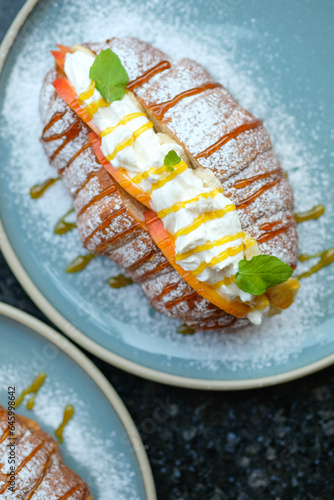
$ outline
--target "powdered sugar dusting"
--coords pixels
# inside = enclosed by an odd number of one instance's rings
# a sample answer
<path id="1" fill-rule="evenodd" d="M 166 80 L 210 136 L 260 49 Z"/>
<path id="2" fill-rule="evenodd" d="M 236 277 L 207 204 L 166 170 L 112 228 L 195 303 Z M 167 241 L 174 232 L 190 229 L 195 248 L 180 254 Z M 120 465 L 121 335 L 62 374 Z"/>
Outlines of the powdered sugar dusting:
<path id="1" fill-rule="evenodd" d="M 125 430 L 122 436 L 116 434 L 119 430 L 109 416 L 108 434 L 104 435 L 101 429 L 101 423 L 98 417 L 93 423 L 90 405 L 101 404 L 95 411 L 95 416 L 104 411 L 103 421 L 110 410 L 105 404 L 110 404 L 105 400 L 102 405 L 100 399 L 93 400 L 89 395 L 89 391 L 97 390 L 96 386 L 89 388 L 85 401 L 70 380 L 65 382 L 65 377 L 60 374 L 61 370 L 68 370 L 66 363 L 60 364 L 55 373 L 52 367 L 46 366 L 47 378 L 37 395 L 33 411 L 27 411 L 24 406 L 26 399 L 16 411 L 34 420 L 40 425 L 43 431 L 48 432 L 55 440 L 54 431 L 62 421 L 65 406 L 70 403 L 74 408 L 74 416 L 67 425 L 64 432 L 64 442 L 60 447 L 64 460 L 69 457 L 84 480 L 88 483 L 95 499 L 102 500 L 109 500 L 113 498 L 120 500 L 138 500 L 142 498 L 136 488 L 136 472 L 132 464 L 128 462 L 127 447 L 129 447 L 129 454 L 134 455 Z M 13 365 L 10 361 L 9 351 L 2 362 L 0 374 L 0 387 L 4 389 L 10 381 L 16 387 L 16 397 L 37 374 L 30 364 L 26 367 L 24 350 L 19 350 L 17 362 L 21 366 Z M 38 479 L 41 473 L 41 463 L 31 461 L 28 468 L 24 468 L 20 474 L 20 481 L 26 485 L 33 483 L 34 473 Z M 26 352 L 30 352 L 33 360 L 48 364 L 47 359 L 41 355 L 47 352 L 40 344 L 29 344 L 29 335 L 25 342 Z M 29 443 L 30 430 L 25 433 L 26 443 L 19 442 L 17 448 L 17 460 L 19 464 L 36 446 L 36 441 Z M 45 500 L 46 496 L 50 500 L 59 498 L 63 492 L 52 491 L 43 489 L 51 487 L 46 484 L 36 497 Z M 1 402 L 5 404 L 7 395 L 0 391 Z M 122 450 L 116 441 L 121 438 Z M 52 363 L 61 361 L 57 357 Z"/>
<path id="2" fill-rule="evenodd" d="M 255 369 L 258 376 L 268 366 L 285 364 L 291 357 L 297 357 L 303 348 L 314 341 L 312 329 L 334 312 L 333 276 L 325 271 L 303 281 L 296 303 L 281 315 L 268 320 L 258 329 L 251 327 L 231 335 L 209 332 L 181 338 L 176 332 L 178 322 L 154 312 L 137 284 L 114 292 L 105 283 L 105 279 L 122 271 L 107 259 L 95 258 L 83 273 L 71 276 L 65 275 L 64 266 L 79 253 L 83 253 L 77 232 L 58 237 L 52 234 L 52 226 L 72 205 L 62 183 L 58 183 L 39 200 L 33 202 L 28 195 L 29 186 L 49 176 L 55 176 L 55 171 L 49 166 L 41 146 L 38 142 L 42 127 L 38 112 L 38 96 L 42 81 L 52 61 L 48 51 L 58 43 L 70 44 L 85 41 L 97 41 L 116 36 L 136 36 L 151 43 L 176 59 L 183 57 L 195 58 L 254 115 L 262 118 L 271 135 L 274 147 L 293 186 L 297 210 L 303 210 L 325 199 L 326 215 L 318 221 L 311 221 L 298 227 L 301 251 L 311 253 L 333 246 L 329 223 L 333 215 L 333 207 L 327 188 L 330 180 L 311 144 L 304 139 L 298 128 L 292 107 L 289 115 L 280 95 L 267 88 L 258 63 L 241 55 L 237 42 L 248 35 L 247 30 L 227 25 L 201 25 L 201 30 L 194 26 L 192 19 L 196 14 L 191 5 L 174 3 L 183 19 L 181 30 L 179 17 L 159 12 L 156 1 L 148 1 L 139 6 L 129 1 L 122 2 L 115 0 L 110 18 L 106 18 L 106 2 L 81 2 L 74 0 L 67 5 L 36 14 L 33 32 L 26 28 L 24 46 L 11 73 L 1 117 L 1 136 L 11 150 L 10 160 L 1 171 L 2 184 L 8 186 L 27 243 L 43 261 L 43 266 L 53 277 L 71 304 L 76 303 L 78 317 L 84 317 L 92 332 L 102 330 L 107 347 L 117 350 L 116 340 L 151 354 L 164 354 L 165 364 L 159 368 L 170 371 L 174 357 L 183 358 L 183 364 L 194 377 L 204 373 L 209 378 L 223 366 L 235 371 L 241 368 Z M 115 332 L 110 331 L 109 320 L 111 316 L 120 321 Z M 52 23 L 52 30 L 43 28 L 47 16 Z M 307 269 L 310 263 L 298 267 L 297 272 Z M 317 343 L 325 339 L 317 330 Z M 95 15 L 92 23 L 91 12 L 93 4 Z M 26 151 L 23 163 L 21 150 Z"/>

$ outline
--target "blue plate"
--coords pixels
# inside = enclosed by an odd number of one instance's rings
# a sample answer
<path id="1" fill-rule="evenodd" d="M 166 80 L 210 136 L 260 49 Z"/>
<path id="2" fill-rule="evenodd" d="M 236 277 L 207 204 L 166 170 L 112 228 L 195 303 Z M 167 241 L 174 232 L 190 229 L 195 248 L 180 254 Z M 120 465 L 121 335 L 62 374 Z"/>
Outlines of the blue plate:
<path id="1" fill-rule="evenodd" d="M 64 430 L 64 441 L 60 446 L 64 462 L 89 484 L 94 500 L 108 500 L 112 497 L 118 500 L 131 500 L 156 499 L 154 486 L 149 465 L 142 443 L 132 420 L 120 399 L 109 383 L 92 363 L 66 339 L 36 319 L 0 302 L 0 331 L 1 335 L 0 374 L 0 404 L 7 408 L 9 386 L 15 386 L 16 397 L 29 385 L 41 371 L 47 374 L 46 380 L 37 394 L 33 410 L 26 410 L 27 397 L 18 408 L 18 413 L 35 420 L 47 432 L 54 437 L 54 431 L 61 422 L 65 406 L 71 403 L 74 407 L 74 415 Z"/>
<path id="2" fill-rule="evenodd" d="M 16 24 L 1 51 L 8 53 L 0 78 L 0 144 L 1 150 L 0 209 L 4 233 L 2 245 L 5 256 L 22 284 L 43 311 L 67 334 L 96 355 L 124 369 L 162 382 L 201 388 L 242 388 L 274 383 L 303 375 L 331 363 L 334 350 L 334 302 L 333 267 L 329 267 L 303 281 L 297 301 L 288 311 L 267 321 L 260 329 L 251 328 L 233 335 L 218 333 L 204 333 L 183 337 L 176 333 L 179 323 L 154 312 L 138 285 L 114 291 L 106 283 L 106 278 L 121 272 L 109 259 L 96 258 L 82 273 L 69 275 L 64 272 L 66 266 L 82 249 L 76 230 L 62 236 L 53 235 L 53 225 L 72 205 L 61 183 L 55 184 L 40 200 L 31 200 L 28 188 L 54 174 L 38 141 L 42 127 L 38 112 L 38 95 L 44 75 L 52 63 L 49 51 L 58 43 L 69 45 L 86 40 L 102 40 L 117 35 L 138 36 L 176 57 L 195 57 L 249 109 L 263 119 L 271 134 L 274 146 L 294 188 L 297 210 L 305 210 L 318 203 L 326 204 L 326 213 L 321 219 L 298 225 L 302 253 L 314 253 L 333 246 L 333 158 L 330 152 L 330 137 L 333 113 L 332 85 L 334 69 L 331 60 L 334 35 L 331 24 L 334 12 L 334 4 L 330 2 L 278 1 L 274 2 L 232 0 L 206 3 L 196 0 L 186 3 L 175 0 L 171 2 L 102 0 L 44 1 L 35 7 L 10 48 Z M 299 265 L 298 273 L 314 263 Z M 16 23 L 24 20 L 24 12 Z"/>

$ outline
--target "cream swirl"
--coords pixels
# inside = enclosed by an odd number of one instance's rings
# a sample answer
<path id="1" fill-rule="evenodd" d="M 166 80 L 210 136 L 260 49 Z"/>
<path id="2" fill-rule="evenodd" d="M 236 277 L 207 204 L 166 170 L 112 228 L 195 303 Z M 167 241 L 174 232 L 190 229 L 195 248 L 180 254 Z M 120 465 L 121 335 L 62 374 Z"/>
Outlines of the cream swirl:
<path id="1" fill-rule="evenodd" d="M 109 104 L 104 101 L 89 77 L 89 70 L 96 57 L 88 52 L 77 51 L 66 55 L 65 64 L 65 73 L 86 110 L 92 117 L 100 132 L 102 152 L 115 168 L 125 171 L 135 184 L 150 196 L 150 206 L 161 219 L 166 230 L 174 236 L 177 262 L 184 270 L 192 272 L 199 280 L 212 286 L 219 293 L 231 299 L 239 298 L 251 305 L 255 297 L 238 289 L 233 278 L 238 271 L 238 264 L 241 259 L 249 258 L 260 253 L 256 241 L 243 232 L 238 213 L 231 200 L 224 196 L 222 187 L 211 171 L 190 168 L 183 148 L 171 138 L 155 132 L 152 124 L 133 95 L 128 90 L 122 99 Z M 183 159 L 171 172 L 164 165 L 165 155 L 172 149 Z M 267 309 L 261 310 L 254 308 L 247 316 L 254 324 L 259 324 Z"/>

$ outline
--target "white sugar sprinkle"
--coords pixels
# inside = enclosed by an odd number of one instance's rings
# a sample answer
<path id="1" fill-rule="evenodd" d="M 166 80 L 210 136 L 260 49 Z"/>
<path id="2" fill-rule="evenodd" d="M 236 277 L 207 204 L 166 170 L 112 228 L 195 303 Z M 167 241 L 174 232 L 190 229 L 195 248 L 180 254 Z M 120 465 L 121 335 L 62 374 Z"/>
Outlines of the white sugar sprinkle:
<path id="1" fill-rule="evenodd" d="M 177 5 L 189 22 L 180 26 L 180 18 L 154 14 L 157 2 L 150 0 L 140 7 L 133 2 L 114 0 L 111 17 L 106 18 L 106 2 L 89 1 L 84 3 L 74 0 L 51 11 L 34 18 L 34 30 L 25 32 L 25 44 L 10 75 L 10 85 L 6 90 L 6 98 L 1 115 L 0 134 L 11 149 L 10 161 L 2 168 L 1 176 L 15 202 L 19 222 L 26 234 L 25 242 L 47 263 L 58 280 L 64 283 L 63 293 L 68 293 L 69 299 L 74 295 L 79 315 L 92 319 L 100 327 L 106 329 L 107 318 L 112 316 L 127 323 L 128 328 L 121 328 L 115 336 L 131 346 L 141 349 L 143 345 L 159 354 L 182 357 L 185 371 L 187 366 L 192 373 L 216 372 L 222 365 L 234 371 L 241 368 L 253 370 L 261 377 L 261 370 L 273 365 L 283 365 L 291 357 L 297 357 L 304 347 L 316 343 L 310 329 L 322 323 L 324 317 L 334 312 L 333 282 L 333 275 L 325 271 L 303 281 L 296 303 L 281 315 L 268 320 L 259 328 L 251 327 L 232 335 L 220 333 L 199 333 L 193 336 L 182 337 L 176 333 L 178 322 L 154 312 L 138 285 L 115 291 L 108 288 L 104 278 L 120 273 L 118 267 L 106 259 L 96 258 L 80 275 L 68 277 L 64 273 L 64 266 L 82 251 L 76 230 L 60 238 L 52 233 L 53 224 L 71 207 L 71 201 L 61 182 L 55 185 L 39 200 L 31 200 L 28 191 L 33 184 L 56 174 L 50 166 L 38 140 L 42 126 L 38 111 L 38 101 L 42 80 L 52 62 L 49 52 L 57 43 L 68 44 L 89 41 L 101 41 L 112 36 L 135 36 L 151 43 L 176 59 L 183 57 L 194 57 L 248 109 L 255 115 L 262 118 L 272 137 L 274 146 L 294 188 L 297 210 L 304 210 L 326 199 L 326 214 L 320 220 L 308 222 L 298 227 L 300 248 L 302 252 L 312 253 L 333 246 L 328 228 L 334 211 L 327 192 L 330 180 L 312 146 L 303 139 L 297 128 L 291 106 L 289 115 L 280 95 L 273 93 L 257 75 L 261 70 L 248 58 L 243 58 L 238 50 L 238 38 L 248 37 L 247 28 L 214 25 L 197 27 L 191 23 L 192 7 L 187 4 Z M 52 30 L 43 29 L 43 16 L 48 16 L 54 25 Z M 299 266 L 297 271 L 306 269 L 310 263 Z M 322 333 L 318 333 L 317 343 L 323 341 Z M 166 361 L 165 367 L 172 366 L 172 361 Z M 93 20 L 91 14 L 92 7 L 95 11 Z"/>
<path id="2" fill-rule="evenodd" d="M 135 472 L 125 456 L 124 450 L 129 446 L 129 453 L 134 454 L 125 430 L 122 438 L 123 451 L 117 450 L 115 444 L 116 430 L 110 425 L 111 432 L 107 435 L 103 435 L 98 423 L 98 417 L 95 423 L 91 421 L 91 411 L 88 410 L 90 402 L 81 400 L 75 389 L 71 388 L 71 383 L 61 384 L 53 379 L 51 388 L 47 371 L 47 378 L 37 395 L 33 411 L 25 412 L 25 415 L 37 421 L 44 431 L 49 431 L 54 439 L 53 431 L 58 427 L 62 420 L 65 406 L 70 403 L 74 408 L 74 416 L 67 425 L 64 432 L 64 441 L 60 448 L 64 458 L 65 454 L 71 457 L 71 459 L 86 475 L 82 471 L 82 478 L 87 482 L 94 493 L 95 500 L 110 500 L 110 493 L 116 500 L 140 500 L 136 487 Z M 7 387 L 9 379 L 15 385 L 18 396 L 31 380 L 22 377 L 22 370 L 12 364 L 9 359 L 2 362 L 0 374 L 0 387 Z M 17 409 L 19 415 L 26 401 Z M 29 480 L 33 471 L 24 468 L 29 474 Z M 30 364 L 27 373 L 33 373 Z M 96 415 L 100 414 L 96 410 Z"/>

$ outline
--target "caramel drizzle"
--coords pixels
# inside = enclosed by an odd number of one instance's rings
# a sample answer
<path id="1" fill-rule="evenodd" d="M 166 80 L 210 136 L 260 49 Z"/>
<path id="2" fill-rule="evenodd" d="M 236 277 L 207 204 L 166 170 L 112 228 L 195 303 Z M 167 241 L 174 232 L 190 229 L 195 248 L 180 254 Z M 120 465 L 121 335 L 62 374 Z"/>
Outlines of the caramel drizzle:
<path id="1" fill-rule="evenodd" d="M 111 185 L 105 189 L 100 193 L 92 198 L 87 204 L 83 206 L 79 213 L 77 215 L 78 217 L 87 211 L 93 204 L 97 202 L 116 191 L 116 189 L 117 189 L 115 185 Z"/>
<path id="2" fill-rule="evenodd" d="M 152 303 L 155 302 L 159 301 L 160 299 L 169 293 L 174 290 L 179 286 L 180 282 L 179 280 L 177 283 L 166 285 L 162 291 L 153 299 Z"/>
<path id="3" fill-rule="evenodd" d="M 148 278 L 148 277 L 152 276 L 152 275 L 157 273 L 169 266 L 170 264 L 168 260 L 167 260 L 164 262 L 160 263 L 157 267 L 152 270 L 145 273 L 144 280 L 147 280 Z"/>
<path id="4" fill-rule="evenodd" d="M 25 500 L 30 500 L 33 496 L 36 491 L 42 482 L 49 468 L 51 461 L 52 456 L 54 452 L 54 450 L 52 450 L 43 468 L 43 470 L 42 474 L 35 484 L 33 488 Z"/>
<path id="5" fill-rule="evenodd" d="M 42 449 L 45 442 L 45 440 L 43 440 L 21 463 L 16 470 L 16 474 L 18 474 L 29 461 Z M 9 486 L 9 482 L 6 482 L 3 486 L 0 491 L 0 494 L 2 494 L 6 491 L 8 486 Z"/>
<path id="6" fill-rule="evenodd" d="M 60 169 L 59 172 L 60 175 L 63 175 L 64 171 L 73 163 L 78 156 L 91 146 L 90 142 L 86 142 L 70 159 L 67 163 L 66 166 Z"/>
<path id="7" fill-rule="evenodd" d="M 142 75 L 129 83 L 128 82 L 127 89 L 131 91 L 141 86 L 148 81 L 155 75 L 171 67 L 171 65 L 169 61 L 161 61 L 160 63 L 148 70 Z"/>
<path id="8" fill-rule="evenodd" d="M 7 427 L 4 432 L 0 439 L 0 444 L 3 443 L 9 434 L 10 431 L 8 427 Z"/>
<path id="9" fill-rule="evenodd" d="M 256 175 L 249 178 L 242 179 L 236 182 L 233 187 L 236 189 L 240 189 L 252 184 L 258 180 L 264 179 L 276 174 L 279 174 L 281 171 L 280 167 L 279 169 L 275 170 L 274 171 Z"/>
<path id="10" fill-rule="evenodd" d="M 183 99 L 187 97 L 193 96 L 208 90 L 223 86 L 221 84 L 214 82 L 210 82 L 191 89 L 185 91 L 175 96 L 174 98 L 164 102 L 155 104 L 149 107 L 159 121 L 162 119 L 165 113 Z"/>
<path id="11" fill-rule="evenodd" d="M 154 256 L 156 252 L 153 249 L 148 252 L 141 258 L 135 262 L 135 263 L 128 267 L 128 269 L 132 271 L 136 269 L 148 261 L 150 261 Z"/>
<path id="12" fill-rule="evenodd" d="M 253 194 L 247 198 L 236 204 L 236 208 L 240 210 L 241 209 L 245 208 L 251 204 L 254 200 L 264 193 L 264 192 L 273 187 L 278 183 L 280 179 L 278 179 L 274 181 L 263 186 Z"/>
<path id="13" fill-rule="evenodd" d="M 55 430 L 55 434 L 58 439 L 59 443 L 63 443 L 63 433 L 66 426 L 73 417 L 74 413 L 74 409 L 73 405 L 69 404 L 68 403 L 65 408 L 62 422 L 61 423 L 57 429 Z"/>
<path id="14" fill-rule="evenodd" d="M 279 224 L 283 223 L 282 222 L 282 220 L 278 220 L 278 221 L 271 222 L 267 222 L 260 225 L 259 228 L 262 231 L 269 231 Z"/>
<path id="15" fill-rule="evenodd" d="M 266 232 L 258 238 L 257 237 L 257 242 L 259 243 L 263 243 L 285 232 L 291 227 L 294 225 L 294 221 L 292 221 L 285 225 L 273 231 L 271 230 L 277 225 L 282 223 L 282 220 L 271 223 L 265 223 L 260 226 L 261 231 L 262 230 L 266 230 Z"/>
<path id="16" fill-rule="evenodd" d="M 78 484 L 74 486 L 69 490 L 69 491 L 59 498 L 59 500 L 65 500 L 69 498 L 74 492 L 78 490 L 81 486 L 82 485 Z"/>
<path id="17" fill-rule="evenodd" d="M 44 127 L 42 135 L 42 140 L 45 142 L 51 142 L 66 136 L 66 140 L 64 142 L 53 154 L 50 159 L 51 162 L 59 153 L 70 141 L 78 136 L 81 130 L 81 124 L 79 120 L 77 120 L 64 132 L 59 134 L 55 134 L 49 137 L 45 137 L 46 132 L 58 121 L 66 114 L 66 111 L 62 112 L 56 112 L 52 117 L 49 123 Z M 90 143 L 91 142 L 87 141 L 68 162 L 65 167 L 64 167 L 59 170 L 59 174 L 62 175 L 65 169 L 69 167 L 72 162 L 86 149 L 90 147 Z M 70 131 L 73 126 L 74 130 Z"/>
<path id="18" fill-rule="evenodd" d="M 229 133 L 225 134 L 217 141 L 206 149 L 195 156 L 195 159 L 206 158 L 210 156 L 223 146 L 225 144 L 231 140 L 236 138 L 240 134 L 246 131 L 254 129 L 258 127 L 262 124 L 262 120 L 258 119 L 248 123 L 241 125 L 237 127 Z"/>
<path id="19" fill-rule="evenodd" d="M 82 129 L 81 122 L 77 118 L 64 132 L 54 134 L 49 137 L 45 137 L 44 130 L 42 136 L 42 140 L 45 142 L 51 142 L 60 139 L 64 138 L 64 140 L 61 144 L 50 157 L 50 161 L 53 161 L 57 156 L 65 147 L 66 145 L 78 136 Z M 50 124 L 53 121 L 51 120 Z"/>
<path id="20" fill-rule="evenodd" d="M 136 230 L 140 225 L 139 223 L 135 223 L 130 226 L 130 227 L 115 235 L 111 238 L 97 247 L 96 252 L 100 252 L 106 248 L 110 245 L 116 243 L 119 239 L 124 237 Z"/>
<path id="21" fill-rule="evenodd" d="M 43 130 L 42 135 L 43 140 L 45 140 L 44 137 L 45 133 L 58 121 L 66 114 L 66 111 L 62 111 L 64 112 L 56 112 L 51 118 L 51 119 L 47 125 L 45 126 Z"/>
<path id="22" fill-rule="evenodd" d="M 32 394 L 32 395 L 27 402 L 27 409 L 32 410 L 34 406 L 35 400 L 36 397 L 40 389 L 44 383 L 46 379 L 46 374 L 45 372 L 41 372 L 41 373 L 37 375 L 31 384 L 25 389 L 22 392 L 16 401 L 15 408 L 17 408 L 23 401 L 26 396 Z"/>
<path id="23" fill-rule="evenodd" d="M 126 207 L 122 207 L 111 214 L 98 226 L 94 229 L 90 235 L 86 238 L 84 242 L 84 246 L 87 244 L 96 233 L 104 229 L 109 225 L 112 220 L 118 216 L 123 214 L 126 210 Z"/>
<path id="24" fill-rule="evenodd" d="M 104 167 L 101 167 L 99 170 L 90 172 L 86 179 L 82 185 L 82 186 L 78 188 L 75 194 L 76 194 L 76 197 L 82 189 L 87 185 L 89 181 L 100 173 L 103 168 L 104 171 Z"/>
<path id="25" fill-rule="evenodd" d="M 170 309 L 176 306 L 182 302 L 184 301 L 188 301 L 193 299 L 197 296 L 197 292 L 196 291 L 192 291 L 192 292 L 188 294 L 186 293 L 182 294 L 182 296 L 171 300 L 166 303 L 165 304 L 165 308 L 169 310 Z"/>

